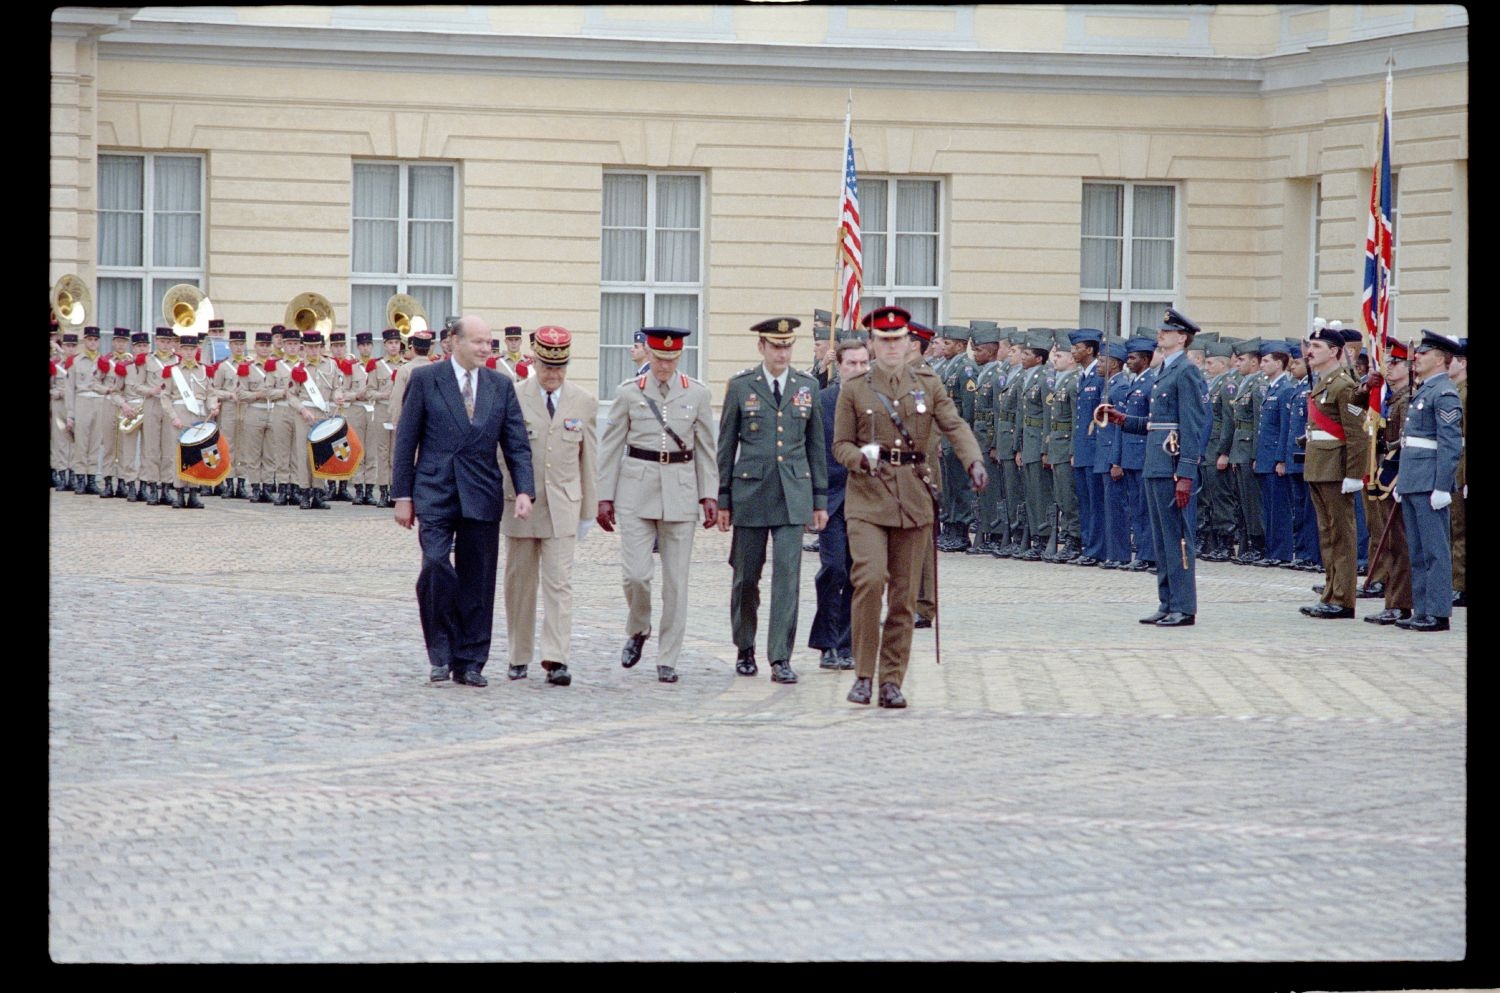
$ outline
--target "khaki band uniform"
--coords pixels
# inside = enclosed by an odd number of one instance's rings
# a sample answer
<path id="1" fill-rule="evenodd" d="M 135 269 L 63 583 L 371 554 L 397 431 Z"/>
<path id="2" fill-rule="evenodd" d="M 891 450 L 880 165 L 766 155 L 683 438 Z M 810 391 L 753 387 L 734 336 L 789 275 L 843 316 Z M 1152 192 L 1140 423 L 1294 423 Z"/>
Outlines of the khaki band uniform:
<path id="1" fill-rule="evenodd" d="M 394 425 L 396 421 L 391 414 L 392 399 L 394 383 L 393 378 L 403 363 L 392 363 L 389 358 L 383 356 L 377 359 L 375 370 L 367 375 L 367 391 L 375 408 L 370 425 L 370 436 L 366 444 L 369 451 L 369 460 L 374 466 L 374 485 L 389 486 L 391 481 L 393 448 L 393 432 L 383 426 L 388 423 Z"/>
<path id="2" fill-rule="evenodd" d="M 106 397 L 109 374 L 101 374 L 97 366 L 100 354 L 80 351 L 68 372 L 67 403 L 68 415 L 74 419 L 74 441 L 71 467 L 75 474 L 92 475 L 97 474 L 105 439 L 104 430 L 110 419 L 111 407 Z"/>
<path id="3" fill-rule="evenodd" d="M 1351 610 L 1355 606 L 1357 581 L 1355 495 L 1341 493 L 1342 479 L 1361 479 L 1366 472 L 1368 439 L 1363 427 L 1363 410 L 1353 402 L 1357 384 L 1347 369 L 1341 365 L 1319 377 L 1309 396 L 1309 419 L 1304 474 L 1317 515 L 1320 551 L 1327 578 L 1320 602 Z M 1327 420 L 1341 424 L 1344 440 L 1318 428 L 1310 411 L 1314 403 Z"/>
<path id="4" fill-rule="evenodd" d="M 126 469 L 134 473 L 134 459 L 126 455 L 127 441 L 134 445 L 136 438 L 134 434 L 127 436 L 118 431 L 118 417 L 125 411 L 126 385 L 133 368 L 134 355 L 127 350 L 124 354 L 113 352 L 105 356 L 111 365 L 111 371 L 104 378 L 107 405 L 103 433 L 101 474 L 107 478 L 111 477 L 124 481 Z M 117 363 L 124 363 L 125 375 L 118 374 L 115 368 Z"/>
<path id="5" fill-rule="evenodd" d="M 238 375 L 238 365 L 247 360 L 242 357 L 237 358 L 232 355 L 216 365 L 210 384 L 211 396 L 219 403 L 219 411 L 216 418 L 221 438 L 227 440 L 230 460 L 230 479 L 244 476 L 244 467 L 241 455 L 243 448 L 240 396 L 245 383 Z"/>
<path id="6" fill-rule="evenodd" d="M 571 579 L 579 522 L 593 520 L 595 508 L 596 442 L 594 422 L 597 406 L 592 394 L 564 380 L 554 415 L 548 416 L 544 392 L 534 376 L 520 381 L 515 388 L 531 444 L 531 460 L 536 497 L 526 521 L 508 514 L 500 527 L 507 540 L 504 573 L 505 614 L 511 666 L 528 665 L 533 660 L 538 587 L 542 593 L 543 617 L 540 659 L 564 664 L 568 663 L 573 606 Z M 505 475 L 505 499 L 510 505 L 516 497 L 508 471 Z"/>
<path id="7" fill-rule="evenodd" d="M 849 379 L 841 390 L 835 417 L 833 454 L 849 471 L 845 501 L 851 556 L 853 596 L 851 614 L 852 643 L 858 678 L 874 678 L 879 664 L 878 683 L 902 684 L 909 660 L 915 595 L 923 558 L 930 554 L 934 502 L 924 478 L 935 476 L 938 468 L 925 458 L 921 463 L 891 464 L 890 453 L 907 460 L 910 450 L 876 393 L 889 397 L 919 453 L 927 454 L 938 431 L 949 440 L 965 469 L 982 459 L 976 440 L 935 373 L 920 366 L 902 366 L 890 374 L 873 365 L 867 373 Z M 862 468 L 860 446 L 873 442 L 881 446 L 883 458 L 873 475 Z M 883 625 L 880 616 L 883 596 L 889 605 Z"/>
<path id="8" fill-rule="evenodd" d="M 145 418 L 140 432 L 142 436 L 142 462 L 140 476 L 143 482 L 171 485 L 176 484 L 177 433 L 170 424 L 170 416 L 160 400 L 165 394 L 168 382 L 165 372 L 178 362 L 175 354 L 156 351 L 148 355 L 140 378 L 135 384 L 136 393 L 144 402 Z"/>
<path id="9" fill-rule="evenodd" d="M 262 454 L 263 473 L 279 485 L 294 484 L 296 464 L 296 439 L 298 418 L 294 412 L 289 397 L 291 363 L 286 358 L 278 358 L 274 369 L 264 370 L 267 376 L 264 385 L 266 399 L 271 405 L 268 411 L 268 428 Z"/>
<path id="10" fill-rule="evenodd" d="M 623 586 L 628 608 L 627 637 L 651 633 L 652 543 L 658 542 L 662 571 L 662 607 L 657 666 L 674 666 L 685 634 L 689 571 L 694 534 L 700 519 L 700 500 L 717 498 L 719 488 L 710 393 L 705 384 L 677 372 L 662 385 L 649 372 L 620 384 L 600 442 L 598 500 L 614 502 L 621 539 Z M 629 456 L 628 448 L 670 456 L 679 451 L 647 404 L 648 395 L 692 454 L 691 461 L 668 463 Z"/>
<path id="11" fill-rule="evenodd" d="M 351 372 L 344 387 L 347 402 L 338 412 L 347 419 L 351 429 L 359 438 L 362 444 L 373 444 L 374 428 L 374 405 L 371 399 L 372 378 L 365 360 L 355 357 L 352 361 Z M 372 483 L 376 474 L 374 457 L 364 457 L 356 473 L 349 482 L 354 485 L 363 485 Z"/>
<path id="12" fill-rule="evenodd" d="M 311 427 L 301 415 L 302 410 L 311 411 L 315 417 L 314 424 L 328 416 L 333 409 L 334 391 L 343 389 L 345 380 L 334 361 L 321 357 L 315 362 L 303 361 L 300 366 L 307 372 L 308 382 L 298 383 L 289 375 L 286 387 L 288 400 L 293 412 L 293 425 L 295 432 L 292 443 L 292 465 L 288 466 L 288 482 L 304 487 L 313 487 L 315 482 L 311 473 L 311 457 L 307 447 L 308 434 Z M 319 409 L 312 400 L 308 386 L 309 382 L 315 383 L 328 410 Z"/>
<path id="13" fill-rule="evenodd" d="M 274 464 L 271 458 L 271 425 L 273 413 L 277 405 L 272 397 L 276 389 L 276 378 L 273 373 L 266 373 L 264 361 L 257 358 L 248 359 L 249 375 L 242 378 L 238 401 L 239 447 L 231 449 L 231 458 L 237 476 L 246 480 L 247 484 L 265 487 L 271 485 L 274 477 Z"/>
<path id="14" fill-rule="evenodd" d="M 120 470 L 126 482 L 137 483 L 148 481 L 144 445 L 146 429 L 150 419 L 148 414 L 138 429 L 128 435 L 121 435 Z M 136 356 L 132 355 L 121 384 L 121 399 L 127 413 L 138 414 L 152 406 L 146 402 L 143 388 L 146 384 L 146 362 L 136 363 Z"/>
<path id="15" fill-rule="evenodd" d="M 65 366 L 66 359 L 59 357 L 56 361 L 56 372 L 52 375 L 49 387 L 49 400 L 51 452 L 51 467 L 59 471 L 65 471 L 70 468 L 71 452 L 71 442 L 65 426 L 68 413 L 68 404 L 66 396 L 69 371 Z M 64 426 L 59 426 L 58 421 L 62 421 Z"/>
<path id="16" fill-rule="evenodd" d="M 179 466 L 178 435 L 195 422 L 208 420 L 213 417 L 210 379 L 206 368 L 198 362 L 180 362 L 181 376 L 172 376 L 166 380 L 166 387 L 159 400 L 165 415 L 166 429 L 171 432 L 171 444 L 164 444 L 163 460 L 167 468 L 164 480 L 178 485 L 177 473 Z M 189 396 L 199 404 L 199 411 L 195 412 L 188 405 Z M 184 393 L 178 381 L 185 383 L 188 392 Z M 180 426 L 171 423 L 174 417 L 180 422 Z"/>

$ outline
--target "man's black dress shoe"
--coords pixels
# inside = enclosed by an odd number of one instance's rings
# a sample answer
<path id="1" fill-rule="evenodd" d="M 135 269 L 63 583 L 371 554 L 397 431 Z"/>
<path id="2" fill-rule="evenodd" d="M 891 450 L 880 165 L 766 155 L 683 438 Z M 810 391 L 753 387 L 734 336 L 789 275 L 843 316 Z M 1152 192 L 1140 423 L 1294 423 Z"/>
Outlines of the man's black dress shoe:
<path id="1" fill-rule="evenodd" d="M 798 681 L 798 676 L 790 667 L 788 661 L 772 661 L 771 666 L 771 681 L 776 683 L 793 684 Z"/>
<path id="2" fill-rule="evenodd" d="M 914 628 L 919 629 L 932 628 L 932 620 L 921 614 L 917 614 L 914 623 Z"/>
<path id="3" fill-rule="evenodd" d="M 842 670 L 851 670 L 855 668 L 855 662 L 851 654 L 843 654 L 839 656 L 839 668 Z"/>
<path id="4" fill-rule="evenodd" d="M 1139 623 L 1144 624 L 1154 624 L 1168 616 L 1170 612 L 1165 610 L 1159 609 L 1151 615 L 1139 619 Z"/>
<path id="5" fill-rule="evenodd" d="M 488 685 L 488 681 L 481 673 L 471 670 L 467 670 L 460 672 L 454 672 L 452 680 L 456 683 L 477 687 L 484 687 Z"/>
<path id="6" fill-rule="evenodd" d="M 565 686 L 571 685 L 571 676 L 565 664 L 553 663 L 551 668 L 547 668 L 547 662 L 542 664 L 547 670 L 546 682 L 550 685 Z"/>
<path id="7" fill-rule="evenodd" d="M 815 553 L 820 552 L 820 545 L 818 537 L 803 543 L 803 551 Z"/>
<path id="8" fill-rule="evenodd" d="M 1356 615 L 1353 607 L 1340 607 L 1331 604 L 1321 603 L 1312 606 L 1299 608 L 1300 612 L 1307 616 L 1317 619 L 1350 619 Z"/>
<path id="9" fill-rule="evenodd" d="M 1100 564 L 1098 559 L 1094 557 L 1085 555 L 1072 561 L 1070 564 L 1086 567 L 1092 567 Z"/>
<path id="10" fill-rule="evenodd" d="M 1284 560 L 1273 558 L 1263 558 L 1253 563 L 1254 566 L 1263 568 L 1278 567 L 1284 564 Z"/>
<path id="11" fill-rule="evenodd" d="M 1430 632 L 1435 631 L 1450 631 L 1450 621 L 1448 617 L 1424 616 L 1411 618 L 1409 622 L 1404 625 L 1407 630 Z"/>
<path id="12" fill-rule="evenodd" d="M 1122 563 L 1115 560 L 1104 560 L 1099 565 L 1100 569 L 1111 570 L 1122 568 Z"/>
<path id="13" fill-rule="evenodd" d="M 449 667 L 446 665 L 433 665 L 430 670 L 430 681 L 435 683 L 438 682 L 449 681 L 450 677 Z"/>
<path id="14" fill-rule="evenodd" d="M 1154 563 L 1149 563 L 1143 560 L 1138 559 L 1123 567 L 1128 571 L 1137 572 L 1148 571 L 1154 567 Z"/>
<path id="15" fill-rule="evenodd" d="M 658 665 L 657 668 L 658 681 L 664 683 L 676 683 L 678 680 L 678 676 L 673 666 Z"/>
<path id="16" fill-rule="evenodd" d="M 1376 581 L 1358 589 L 1355 596 L 1359 599 L 1364 599 L 1383 598 L 1386 588 L 1384 582 Z"/>
<path id="17" fill-rule="evenodd" d="M 649 632 L 642 634 L 632 635 L 627 640 L 621 652 L 621 666 L 627 668 L 632 667 L 639 662 L 642 652 L 642 647 L 649 636 Z"/>
<path id="18" fill-rule="evenodd" d="M 848 702 L 867 705 L 871 702 L 872 679 L 866 677 L 857 677 L 847 697 Z"/>
<path id="19" fill-rule="evenodd" d="M 1388 608 L 1374 615 L 1370 615 L 1363 618 L 1364 622 L 1380 625 L 1390 625 L 1411 617 L 1411 610 L 1403 608 Z"/>
<path id="20" fill-rule="evenodd" d="M 1156 622 L 1154 626 L 1163 627 L 1194 626 L 1195 622 L 1195 615 L 1176 612 L 1172 612 Z"/>
<path id="21" fill-rule="evenodd" d="M 754 676 L 758 673 L 758 669 L 755 658 L 754 646 L 737 650 L 736 674 L 743 676 Z"/>
<path id="22" fill-rule="evenodd" d="M 508 670 L 508 679 L 513 680 L 527 679 L 528 674 L 528 666 L 524 664 L 510 666 Z"/>
<path id="23" fill-rule="evenodd" d="M 893 683 L 886 682 L 881 684 L 879 693 L 878 706 L 883 708 L 900 709 L 907 707 L 907 703 L 898 686 Z"/>
<path id="24" fill-rule="evenodd" d="M 1455 591 L 1453 596 L 1452 603 L 1452 607 L 1467 607 L 1466 591 Z"/>
<path id="25" fill-rule="evenodd" d="M 835 651 L 829 648 L 824 648 L 821 651 L 819 666 L 820 669 L 838 670 L 840 666 L 838 657 Z"/>

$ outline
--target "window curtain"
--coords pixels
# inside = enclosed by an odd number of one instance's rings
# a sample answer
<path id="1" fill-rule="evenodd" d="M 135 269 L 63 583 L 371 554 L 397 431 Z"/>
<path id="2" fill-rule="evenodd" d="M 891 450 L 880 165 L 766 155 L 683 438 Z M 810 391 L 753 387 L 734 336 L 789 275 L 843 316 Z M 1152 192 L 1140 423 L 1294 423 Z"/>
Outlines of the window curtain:
<path id="1" fill-rule="evenodd" d="M 659 176 L 656 182 L 656 237 L 655 278 L 657 282 L 697 282 L 699 278 L 701 181 L 696 176 Z"/>
<path id="2" fill-rule="evenodd" d="M 88 315 L 88 323 L 107 329 L 115 327 L 127 327 L 133 330 L 148 329 L 143 324 L 142 279 L 134 278 L 100 277 L 98 285 L 97 315 Z"/>
<path id="3" fill-rule="evenodd" d="M 454 255 L 455 230 L 454 217 L 454 193 L 455 169 L 447 166 L 410 166 L 409 171 L 409 216 L 408 272 L 450 276 L 455 274 Z"/>
<path id="4" fill-rule="evenodd" d="M 643 282 L 645 278 L 647 177 L 643 175 L 612 175 L 604 175 L 603 192 L 601 263 L 602 279 L 606 281 Z"/>
<path id="5" fill-rule="evenodd" d="M 1133 289 L 1170 289 L 1174 286 L 1173 257 L 1174 215 L 1173 188 L 1164 186 L 1136 186 L 1134 190 L 1131 283 Z"/>
<path id="6" fill-rule="evenodd" d="M 1165 315 L 1165 310 L 1173 305 L 1171 300 L 1162 300 L 1158 301 L 1137 301 L 1131 303 L 1131 323 L 1129 331 L 1132 335 L 1136 333 L 1135 328 L 1148 328 L 1153 338 Z"/>
<path id="7" fill-rule="evenodd" d="M 698 374 L 697 358 L 700 342 L 698 323 L 698 296 L 694 294 L 657 294 L 654 299 L 654 310 L 653 325 L 687 329 L 693 333 L 684 343 L 683 354 L 678 366 L 679 371 L 696 378 Z"/>
<path id="8" fill-rule="evenodd" d="M 394 165 L 372 164 L 355 164 L 353 179 L 353 199 L 354 237 L 352 271 L 362 273 L 396 274 L 398 269 L 399 185 L 399 167 Z"/>
<path id="9" fill-rule="evenodd" d="M 103 266 L 143 266 L 144 157 L 102 155 L 98 157 L 99 167 L 98 214 L 99 264 Z"/>
<path id="10" fill-rule="evenodd" d="M 385 305 L 390 296 L 398 291 L 395 285 L 357 285 L 352 286 L 351 310 L 349 327 L 354 330 L 382 331 L 387 326 L 385 316 Z"/>
<path id="11" fill-rule="evenodd" d="M 886 248 L 888 183 L 884 180 L 862 180 L 858 181 L 861 215 L 861 239 L 863 266 L 863 281 L 866 286 L 887 286 L 886 269 Z"/>
<path id="12" fill-rule="evenodd" d="M 153 161 L 153 266 L 183 268 L 202 268 L 201 238 L 201 160 L 195 157 L 156 156 Z"/>
<path id="13" fill-rule="evenodd" d="M 418 301 L 426 312 L 429 328 L 440 329 L 448 316 L 457 316 L 453 287 L 438 286 L 408 285 L 407 292 Z"/>
<path id="14" fill-rule="evenodd" d="M 1121 288 L 1121 240 L 1123 229 L 1123 186 L 1102 184 L 1083 184 L 1081 228 L 1081 287 L 1090 289 Z"/>
<path id="15" fill-rule="evenodd" d="M 635 332 L 645 325 L 645 294 L 633 293 L 607 293 L 601 295 L 600 326 L 600 371 L 599 375 L 600 395 L 606 399 L 612 398 L 617 385 L 635 374 L 636 366 L 631 362 L 629 351 Z"/>
<path id="16" fill-rule="evenodd" d="M 907 310 L 913 320 L 929 327 L 935 327 L 937 323 L 937 300 L 930 297 L 897 297 L 895 305 Z"/>
<path id="17" fill-rule="evenodd" d="M 1120 307 L 1118 302 L 1107 303 L 1103 301 L 1080 301 L 1079 327 L 1104 331 L 1108 337 L 1120 337 L 1119 319 Z"/>
<path id="18" fill-rule="evenodd" d="M 895 251 L 896 286 L 937 286 L 938 183 L 928 181 L 904 181 L 897 181 L 897 207 Z"/>

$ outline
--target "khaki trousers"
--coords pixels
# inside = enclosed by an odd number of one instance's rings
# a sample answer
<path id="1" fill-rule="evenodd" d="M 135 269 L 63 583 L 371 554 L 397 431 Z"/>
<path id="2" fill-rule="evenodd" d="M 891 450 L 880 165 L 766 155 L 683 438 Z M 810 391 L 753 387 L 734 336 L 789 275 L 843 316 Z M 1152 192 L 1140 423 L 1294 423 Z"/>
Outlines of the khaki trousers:
<path id="1" fill-rule="evenodd" d="M 1357 534 L 1354 501 L 1354 494 L 1341 494 L 1341 482 L 1313 482 L 1308 484 L 1317 519 L 1320 550 L 1326 578 L 1321 602 L 1339 607 L 1353 608 L 1356 602 L 1357 570 Z"/>
<path id="2" fill-rule="evenodd" d="M 375 431 L 372 424 L 372 414 L 360 404 L 356 402 L 348 405 L 344 412 L 351 430 L 357 435 L 365 449 L 359 468 L 355 474 L 349 481 L 351 485 L 362 485 L 373 483 L 376 474 L 374 444 Z"/>
<path id="3" fill-rule="evenodd" d="M 507 537 L 504 570 L 504 594 L 507 635 L 510 651 L 510 665 L 529 665 L 534 655 L 538 587 L 542 591 L 543 617 L 540 660 L 567 664 L 572 623 L 573 601 L 571 577 L 576 541 L 575 533 L 563 536 L 543 539 L 537 538 Z"/>
<path id="4" fill-rule="evenodd" d="M 878 683 L 902 684 L 908 664 L 913 630 L 913 609 L 922 556 L 931 550 L 931 525 L 915 528 L 891 528 L 853 519 L 847 521 L 852 565 L 851 583 L 853 588 L 851 612 L 852 644 L 858 678 L 876 678 L 878 657 Z M 883 625 L 881 619 L 882 597 L 888 607 Z"/>
<path id="5" fill-rule="evenodd" d="M 270 430 L 274 407 L 269 409 L 263 404 L 248 403 L 241 406 L 238 417 L 239 431 L 237 447 L 231 449 L 231 458 L 236 476 L 246 479 L 248 484 L 268 485 L 272 483 L 275 467 L 271 459 Z"/>
<path id="6" fill-rule="evenodd" d="M 685 631 L 689 569 L 696 521 L 665 521 L 620 515 L 618 521 L 621 538 L 621 556 L 624 592 L 628 608 L 627 637 L 651 632 L 651 585 L 654 568 L 653 541 L 657 541 L 662 569 L 662 610 L 658 641 L 657 665 L 673 666 L 680 652 Z"/>
<path id="7" fill-rule="evenodd" d="M 270 468 L 275 472 L 277 484 L 299 485 L 300 475 L 297 471 L 296 455 L 299 451 L 296 447 L 298 425 L 302 423 L 288 402 L 280 400 L 271 412 L 269 434 Z M 303 462 L 307 461 L 304 452 Z"/>
<path id="8" fill-rule="evenodd" d="M 103 396 L 88 397 L 80 394 L 75 399 L 75 412 L 74 441 L 71 467 L 76 474 L 98 474 L 105 438 L 103 428 L 111 407 Z"/>
<path id="9" fill-rule="evenodd" d="M 1452 497 L 1453 501 L 1450 505 L 1451 564 L 1452 585 L 1455 592 L 1466 592 L 1466 497 L 1463 496 L 1462 487 L 1455 487 Z"/>
<path id="10" fill-rule="evenodd" d="M 142 440 L 142 465 L 140 475 L 144 482 L 172 485 L 176 484 L 177 437 L 179 432 L 172 427 L 169 416 L 162 410 L 159 398 L 151 397 L 146 399 L 146 418 L 141 428 Z"/>
<path id="11" fill-rule="evenodd" d="M 221 438 L 227 440 L 230 457 L 230 471 L 225 481 L 226 486 L 231 479 L 244 475 L 240 455 L 242 444 L 241 419 L 238 402 L 231 400 L 221 401 L 217 421 Z"/>
<path id="12" fill-rule="evenodd" d="M 69 468 L 71 459 L 71 443 L 65 428 L 57 425 L 58 420 L 66 422 L 66 404 L 63 399 L 50 400 L 50 409 L 51 467 L 63 472 Z"/>

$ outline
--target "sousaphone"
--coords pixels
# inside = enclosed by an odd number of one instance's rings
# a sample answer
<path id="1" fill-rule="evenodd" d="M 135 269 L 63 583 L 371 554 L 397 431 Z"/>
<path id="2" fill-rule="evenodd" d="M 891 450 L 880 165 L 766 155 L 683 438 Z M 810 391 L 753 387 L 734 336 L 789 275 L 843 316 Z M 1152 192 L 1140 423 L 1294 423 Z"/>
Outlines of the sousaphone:
<path id="1" fill-rule="evenodd" d="M 428 320 L 422 305 L 413 297 L 402 292 L 389 297 L 386 308 L 386 318 L 388 326 L 396 329 L 400 332 L 404 346 L 411 333 L 429 330 Z"/>
<path id="2" fill-rule="evenodd" d="M 162 313 L 165 320 L 170 323 L 177 334 L 188 333 L 199 335 L 206 333 L 209 323 L 214 317 L 214 307 L 204 291 L 192 284 L 177 284 L 167 290 L 162 300 Z"/>
<path id="3" fill-rule="evenodd" d="M 312 330 L 320 333 L 326 341 L 334 327 L 335 317 L 334 309 L 330 301 L 319 293 L 309 291 L 297 295 L 290 301 L 285 309 L 283 323 L 288 328 L 295 327 L 300 333 Z"/>
<path id="4" fill-rule="evenodd" d="M 92 303 L 91 294 L 86 283 L 76 274 L 69 273 L 60 277 L 50 294 L 51 308 L 61 327 L 71 328 L 81 326 L 92 316 Z"/>

